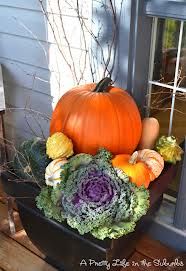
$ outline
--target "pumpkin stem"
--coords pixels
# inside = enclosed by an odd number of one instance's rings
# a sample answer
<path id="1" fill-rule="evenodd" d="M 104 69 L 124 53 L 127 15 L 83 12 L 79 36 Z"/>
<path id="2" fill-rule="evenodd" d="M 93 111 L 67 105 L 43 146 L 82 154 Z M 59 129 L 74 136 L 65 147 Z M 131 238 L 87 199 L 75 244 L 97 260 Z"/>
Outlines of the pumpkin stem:
<path id="1" fill-rule="evenodd" d="M 113 82 L 112 82 L 111 78 L 107 77 L 103 79 L 98 83 L 97 82 L 96 88 L 92 91 L 95 92 L 100 92 L 104 93 L 102 92 L 107 92 L 107 90 L 108 86 L 112 85 Z"/>
<path id="2" fill-rule="evenodd" d="M 138 155 L 138 151 L 135 151 L 130 158 L 129 163 L 132 164 L 136 164 L 137 159 Z"/>

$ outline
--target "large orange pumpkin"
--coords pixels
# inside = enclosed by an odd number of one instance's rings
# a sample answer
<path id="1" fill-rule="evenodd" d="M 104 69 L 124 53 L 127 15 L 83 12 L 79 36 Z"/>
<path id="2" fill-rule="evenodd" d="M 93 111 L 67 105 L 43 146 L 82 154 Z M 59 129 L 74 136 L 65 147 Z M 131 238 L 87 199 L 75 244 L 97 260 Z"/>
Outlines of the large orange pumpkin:
<path id="1" fill-rule="evenodd" d="M 50 130 L 50 134 L 57 132 L 62 132 L 72 139 L 75 152 L 78 153 L 84 152 L 85 153 L 95 154 L 99 147 L 104 147 L 111 151 L 114 154 L 127 153 L 132 154 L 140 141 L 142 127 L 140 114 L 136 104 L 131 96 L 127 92 L 120 88 L 111 86 L 111 78 L 105 78 L 97 84 L 94 83 L 76 87 L 64 94 L 59 101 L 52 115 Z"/>

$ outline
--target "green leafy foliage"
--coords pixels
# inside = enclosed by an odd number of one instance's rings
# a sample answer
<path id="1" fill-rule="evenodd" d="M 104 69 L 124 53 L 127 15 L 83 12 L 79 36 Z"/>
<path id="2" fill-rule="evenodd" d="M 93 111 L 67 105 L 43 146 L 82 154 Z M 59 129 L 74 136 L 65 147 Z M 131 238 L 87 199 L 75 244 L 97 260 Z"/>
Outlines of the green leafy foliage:
<path id="1" fill-rule="evenodd" d="M 34 181 L 40 185 L 44 185 L 45 176 L 44 178 L 45 173 L 45 169 L 48 164 L 49 164 L 51 160 L 47 157 L 46 152 L 46 144 L 45 140 L 36 137 L 30 140 L 24 141 L 16 153 L 14 158 L 13 165 L 15 172 L 21 179 Z"/>
<path id="2" fill-rule="evenodd" d="M 36 200 L 36 204 L 39 209 L 42 210 L 47 218 L 52 218 L 60 222 L 62 222 L 64 219 L 63 214 L 62 216 L 61 208 L 59 205 L 59 200 L 61 197 L 61 189 L 60 185 L 57 185 L 57 187 L 55 189 L 49 186 L 45 187 L 42 188 L 40 194 L 37 196 Z"/>

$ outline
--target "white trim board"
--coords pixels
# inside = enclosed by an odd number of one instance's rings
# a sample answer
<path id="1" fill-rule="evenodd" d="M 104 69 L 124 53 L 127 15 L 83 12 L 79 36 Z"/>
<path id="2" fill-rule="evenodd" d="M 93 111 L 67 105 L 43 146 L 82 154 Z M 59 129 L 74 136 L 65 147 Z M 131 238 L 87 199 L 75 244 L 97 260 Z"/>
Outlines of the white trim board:
<path id="1" fill-rule="evenodd" d="M 4 111 L 5 109 L 5 102 L 4 89 L 3 80 L 2 71 L 2 67 L 0 63 L 0 111 Z"/>

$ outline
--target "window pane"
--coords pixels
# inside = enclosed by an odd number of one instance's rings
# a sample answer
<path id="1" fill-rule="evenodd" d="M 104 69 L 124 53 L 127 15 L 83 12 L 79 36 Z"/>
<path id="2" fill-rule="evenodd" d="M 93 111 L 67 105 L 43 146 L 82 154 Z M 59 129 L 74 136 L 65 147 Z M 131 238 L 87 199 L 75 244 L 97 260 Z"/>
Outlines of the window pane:
<path id="1" fill-rule="evenodd" d="M 174 112 L 173 121 L 172 135 L 173 135 L 177 138 L 179 143 L 183 141 L 186 134 L 186 93 L 177 92 L 175 102 Z M 156 112 L 155 113 L 151 115 L 153 116 L 158 119 L 158 120 L 160 124 L 160 134 L 163 135 L 167 135 L 168 133 L 170 114 L 171 103 L 171 99 L 169 99 L 160 109 L 156 108 Z M 169 94 L 167 91 L 167 96 L 169 96 Z M 171 96 L 171 91 L 170 94 Z"/>
<path id="2" fill-rule="evenodd" d="M 186 23 L 184 23 L 183 33 L 182 44 L 181 53 L 180 62 L 179 71 L 178 86 L 184 88 L 186 88 Z"/>
<path id="3" fill-rule="evenodd" d="M 186 134 L 186 93 L 179 93 L 177 92 L 176 96 L 174 113 L 173 122 L 173 127 L 172 134 L 176 136 L 180 144 L 183 141 Z"/>
<path id="4" fill-rule="evenodd" d="M 158 21 L 157 30 L 156 43 L 155 50 L 154 67 L 153 76 L 153 80 L 168 84 L 173 85 L 175 73 L 175 69 L 177 52 L 179 35 L 180 25 L 180 21 L 173 20 L 169 19 L 159 19 Z"/>
<path id="5" fill-rule="evenodd" d="M 186 94 L 182 93 L 177 93 L 176 95 L 175 104 L 175 108 L 174 112 L 173 121 L 172 135 L 174 135 L 178 140 L 179 145 L 184 139 L 185 134 L 186 136 Z M 168 133 L 169 122 L 170 114 L 171 101 L 167 101 L 161 108 L 161 110 L 157 110 L 155 114 L 151 115 L 153 116 L 159 120 L 160 126 L 160 134 L 163 135 L 167 135 Z M 177 193 L 179 188 L 180 172 L 178 173 L 176 178 L 172 181 L 169 187 L 169 193 L 174 196 L 176 192 Z"/>
<path id="6" fill-rule="evenodd" d="M 169 98 L 169 101 L 164 103 L 164 105 L 161 105 L 161 107 L 156 106 L 155 110 L 152 111 L 154 112 L 150 115 L 152 116 L 158 119 L 158 120 L 160 124 L 160 135 L 168 135 L 169 123 L 170 116 L 170 112 L 171 102 Z M 169 97 L 169 94 L 168 95 Z"/>
<path id="7" fill-rule="evenodd" d="M 161 83 L 169 85 L 172 87 L 174 85 L 174 81 L 176 64 L 176 59 L 177 55 L 178 45 L 180 26 L 181 22 L 176 20 L 170 19 L 158 19 L 156 33 L 155 52 L 153 68 L 153 76 L 152 80 Z M 172 98 L 172 90 L 164 87 L 160 87 L 152 85 L 151 106 L 151 113 L 154 114 L 160 109 L 164 108 L 164 105 L 170 102 Z M 169 119 L 168 115 L 170 111 L 166 112 L 167 125 L 168 126 Z M 167 131 L 168 133 L 168 128 Z"/>
<path id="8" fill-rule="evenodd" d="M 156 32 L 156 40 L 154 48 L 155 54 L 153 62 L 153 69 L 152 80 L 156 83 L 163 83 L 163 86 L 157 85 L 152 84 L 151 97 L 151 115 L 159 120 L 160 126 L 160 135 L 168 135 L 169 127 L 170 115 L 172 103 L 174 82 L 178 48 L 178 43 L 179 39 L 181 22 L 176 20 L 168 19 L 158 19 L 158 22 Z M 183 141 L 186 134 L 186 93 L 176 91 L 173 119 L 172 128 L 172 132 L 171 134 L 177 137 L 179 144 Z M 177 86 L 184 88 L 186 88 L 186 21 L 184 25 L 183 35 L 179 68 Z M 171 190 L 177 191 L 179 183 L 179 178 L 176 178 L 170 187 Z"/>
<path id="9" fill-rule="evenodd" d="M 176 66 L 177 54 L 180 29 L 181 22 L 176 20 L 168 19 L 158 19 L 156 34 L 156 39 L 155 54 L 153 68 L 153 80 L 159 82 L 164 83 L 168 87 L 152 85 L 151 102 L 151 115 L 155 117 L 159 120 L 161 128 L 161 134 L 168 134 L 168 130 L 169 124 L 173 90 L 168 86 L 172 87 L 174 83 L 175 70 Z M 177 91 L 176 95 L 174 112 L 173 121 L 173 125 L 172 134 L 178 137 L 180 143 L 186 134 L 186 93 L 179 92 Z M 186 88 L 186 21 L 184 25 L 182 41 L 181 46 L 181 53 L 179 67 L 177 86 L 178 87 Z"/>

